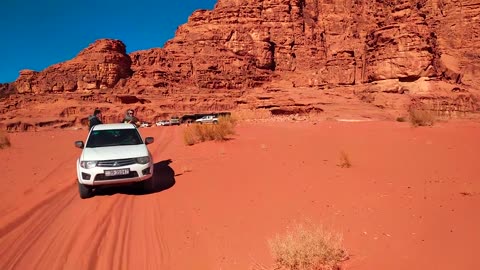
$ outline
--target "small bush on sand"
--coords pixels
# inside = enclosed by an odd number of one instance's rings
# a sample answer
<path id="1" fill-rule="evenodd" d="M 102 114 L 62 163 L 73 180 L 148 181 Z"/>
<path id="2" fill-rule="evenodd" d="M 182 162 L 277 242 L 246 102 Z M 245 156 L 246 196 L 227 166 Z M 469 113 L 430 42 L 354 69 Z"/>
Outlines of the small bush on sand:
<path id="1" fill-rule="evenodd" d="M 195 134 L 193 130 L 193 128 L 187 127 L 184 131 L 183 137 L 185 145 L 191 145 L 195 144 Z"/>
<path id="2" fill-rule="evenodd" d="M 345 151 L 341 151 L 340 154 L 340 160 L 338 166 L 342 168 L 350 168 L 352 165 L 350 159 L 348 155 Z"/>
<path id="3" fill-rule="evenodd" d="M 397 117 L 396 120 L 398 122 L 405 122 L 408 120 L 404 117 Z"/>
<path id="4" fill-rule="evenodd" d="M 218 124 L 194 124 L 186 127 L 184 131 L 184 143 L 187 145 L 192 145 L 196 143 L 207 141 L 215 140 L 220 141 L 228 139 L 228 136 L 236 134 L 235 133 L 236 120 L 229 116 L 223 116 L 218 118 Z"/>
<path id="5" fill-rule="evenodd" d="M 411 106 L 409 109 L 409 118 L 410 122 L 414 127 L 423 126 L 431 126 L 435 123 L 436 119 L 436 118 L 433 112 L 425 108 L 417 106 Z"/>
<path id="6" fill-rule="evenodd" d="M 0 131 L 0 149 L 3 149 L 11 146 L 10 140 L 7 133 L 3 131 Z"/>
<path id="7" fill-rule="evenodd" d="M 321 227 L 309 225 L 301 225 L 297 224 L 283 235 L 278 235 L 269 241 L 269 246 L 275 262 L 275 269 L 296 270 L 325 270 L 338 269 L 340 263 L 348 259 L 348 255 L 342 246 L 342 237 L 340 234 L 328 232 Z"/>
<path id="8" fill-rule="evenodd" d="M 237 110 L 232 112 L 232 116 L 240 121 L 247 121 L 252 120 L 267 119 L 272 117 L 270 110 L 266 109 L 243 109 L 241 110 Z"/>

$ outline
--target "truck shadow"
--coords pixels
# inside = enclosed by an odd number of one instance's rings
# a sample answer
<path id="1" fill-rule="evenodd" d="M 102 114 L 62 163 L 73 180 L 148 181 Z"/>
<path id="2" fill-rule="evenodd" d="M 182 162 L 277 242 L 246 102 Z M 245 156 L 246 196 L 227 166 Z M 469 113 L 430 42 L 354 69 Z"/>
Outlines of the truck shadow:
<path id="1" fill-rule="evenodd" d="M 152 177 L 152 182 L 150 187 L 147 191 L 140 185 L 133 184 L 125 185 L 120 185 L 101 187 L 95 189 L 95 196 L 109 196 L 120 193 L 120 194 L 133 195 L 144 195 L 156 193 L 172 188 L 175 184 L 175 171 L 168 165 L 172 162 L 171 158 L 154 164 L 154 173 Z"/>

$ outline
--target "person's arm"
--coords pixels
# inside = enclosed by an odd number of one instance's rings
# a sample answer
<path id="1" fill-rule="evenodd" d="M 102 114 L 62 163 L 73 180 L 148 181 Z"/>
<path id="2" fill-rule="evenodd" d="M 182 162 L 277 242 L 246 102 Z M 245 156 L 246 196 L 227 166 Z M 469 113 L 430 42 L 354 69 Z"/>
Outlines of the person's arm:
<path id="1" fill-rule="evenodd" d="M 141 123 L 138 118 L 134 117 L 132 119 L 132 123 L 134 123 L 138 128 L 141 124 Z"/>

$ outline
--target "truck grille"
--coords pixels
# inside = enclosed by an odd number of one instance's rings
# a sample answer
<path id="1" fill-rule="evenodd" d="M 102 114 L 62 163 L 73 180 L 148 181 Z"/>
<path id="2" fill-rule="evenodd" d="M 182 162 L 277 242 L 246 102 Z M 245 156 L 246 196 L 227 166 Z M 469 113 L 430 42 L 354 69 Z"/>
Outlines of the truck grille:
<path id="1" fill-rule="evenodd" d="M 98 161 L 97 166 L 100 167 L 118 167 L 130 165 L 137 163 L 135 158 L 130 158 L 128 159 L 109 160 Z"/>
<path id="2" fill-rule="evenodd" d="M 132 171 L 127 175 L 107 176 L 104 175 L 106 174 L 98 174 L 96 175 L 94 180 L 96 181 L 109 180 L 125 179 L 129 178 L 133 178 L 138 177 L 138 173 L 136 171 Z"/>

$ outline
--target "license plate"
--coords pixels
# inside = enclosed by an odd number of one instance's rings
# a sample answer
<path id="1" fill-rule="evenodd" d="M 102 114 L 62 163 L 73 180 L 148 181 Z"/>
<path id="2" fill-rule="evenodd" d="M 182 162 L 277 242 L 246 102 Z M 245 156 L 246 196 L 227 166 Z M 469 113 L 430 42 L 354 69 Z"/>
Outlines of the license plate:
<path id="1" fill-rule="evenodd" d="M 107 176 L 113 176 L 124 175 L 128 175 L 130 173 L 129 169 L 118 169 L 114 170 L 105 170 L 104 172 L 106 177 Z"/>

